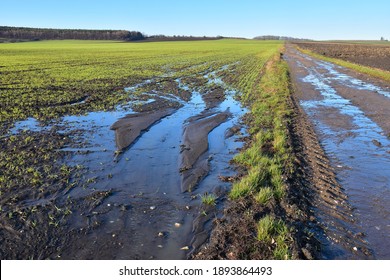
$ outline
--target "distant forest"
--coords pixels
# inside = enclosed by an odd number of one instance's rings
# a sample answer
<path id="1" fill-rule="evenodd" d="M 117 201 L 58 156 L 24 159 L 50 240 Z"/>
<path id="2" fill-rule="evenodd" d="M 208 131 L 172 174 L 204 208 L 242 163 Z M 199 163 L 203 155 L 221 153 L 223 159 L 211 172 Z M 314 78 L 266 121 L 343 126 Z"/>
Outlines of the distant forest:
<path id="1" fill-rule="evenodd" d="M 38 28 L 14 27 L 0 26 L 0 38 L 5 39 L 9 39 L 9 41 L 36 40 L 56 40 L 67 39 L 90 40 L 114 40 L 133 41 L 142 40 L 146 37 L 140 32 L 136 31 L 114 30 L 96 30 L 74 29 L 60 29 Z"/>
<path id="2" fill-rule="evenodd" d="M 14 42 L 27 41 L 50 40 L 62 40 L 66 39 L 87 40 L 109 40 L 132 41 L 181 41 L 204 40 L 213 40 L 226 38 L 221 36 L 211 37 L 182 36 L 178 35 L 174 36 L 156 35 L 147 36 L 138 31 L 114 30 L 98 30 L 76 29 L 62 29 L 40 28 L 18 27 L 0 26 L 0 42 Z M 265 35 L 263 36 L 258 36 L 252 39 L 261 40 L 301 40 L 308 41 L 307 39 L 295 38 L 283 36 Z"/>
<path id="3" fill-rule="evenodd" d="M 132 41 L 181 41 L 204 40 L 209 40 L 222 39 L 222 36 L 212 37 L 208 37 L 204 36 L 200 37 L 190 36 L 183 36 L 177 35 L 173 36 L 157 35 L 148 36 L 138 31 L 114 30 L 97 30 L 75 29 L 62 29 L 40 28 L 16 27 L 0 26 L 0 42 L 17 42 L 28 41 L 51 40 L 62 40 L 66 39 L 87 40 L 109 40 Z"/>

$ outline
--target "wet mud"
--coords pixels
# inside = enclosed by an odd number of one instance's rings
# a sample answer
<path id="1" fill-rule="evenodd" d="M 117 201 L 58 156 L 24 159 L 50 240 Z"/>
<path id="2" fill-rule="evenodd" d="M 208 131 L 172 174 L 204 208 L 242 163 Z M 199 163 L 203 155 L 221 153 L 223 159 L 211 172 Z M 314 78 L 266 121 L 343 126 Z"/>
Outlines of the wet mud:
<path id="1" fill-rule="evenodd" d="M 142 131 L 144 131 L 156 122 L 162 118 L 173 113 L 173 109 L 167 109 L 154 112 L 148 112 L 132 114 L 120 119 L 111 126 L 111 129 L 115 131 L 115 137 L 116 145 L 119 151 L 121 151 L 126 148 L 137 139 L 140 135 Z"/>
<path id="2" fill-rule="evenodd" d="M 209 158 L 203 156 L 208 149 L 208 136 L 211 131 L 222 123 L 226 121 L 229 116 L 229 112 L 224 112 L 222 113 L 201 115 L 194 118 L 184 128 L 183 137 L 183 141 L 181 145 L 181 160 L 180 171 L 182 174 L 181 187 L 182 191 L 191 191 L 203 177 L 207 175 L 209 168 L 208 164 Z"/>
<path id="3" fill-rule="evenodd" d="M 321 171 L 323 181 L 332 184 L 336 190 L 330 188 L 325 193 L 319 183 L 320 193 L 315 201 L 315 211 L 321 226 L 326 234 L 321 239 L 324 248 L 322 258 L 341 259 L 369 258 L 386 259 L 390 258 L 390 252 L 386 243 L 390 235 L 389 210 L 384 206 L 390 204 L 390 157 L 388 152 L 390 148 L 390 142 L 388 137 L 390 116 L 388 110 L 390 103 L 388 85 L 355 73 L 351 71 L 335 65 L 315 59 L 299 52 L 290 45 L 285 55 L 291 69 L 292 77 L 296 87 L 296 98 L 303 109 L 310 119 L 326 156 L 317 160 L 331 172 Z M 335 180 L 330 180 L 332 172 L 335 176 Z"/>
<path id="4" fill-rule="evenodd" d="M 235 171 L 229 162 L 243 144 L 240 139 L 246 130 L 240 120 L 246 111 L 234 98 L 235 92 L 228 89 L 221 80 L 215 80 L 218 71 L 212 71 L 213 79 L 203 72 L 200 84 L 196 78 L 188 84 L 182 79 L 152 79 L 125 89 L 131 100 L 128 104 L 120 104 L 112 112 L 92 112 L 82 116 L 67 116 L 43 125 L 32 118 L 15 124 L 9 133 L 17 135 L 23 131 L 31 131 L 38 134 L 53 130 L 68 135 L 69 140 L 60 151 L 65 154 L 63 163 L 77 170 L 69 180 L 70 185 L 46 200 L 34 200 L 34 206 L 40 208 L 43 204 L 55 208 L 65 204 L 69 209 L 55 229 L 36 227 L 53 238 L 54 246 L 47 240 L 42 245 L 50 248 L 33 258 L 68 259 L 186 259 L 190 253 L 208 239 L 212 220 L 222 209 L 230 182 L 224 182 L 219 178 L 234 176 Z M 215 205 L 205 205 L 200 198 L 209 194 L 215 195 Z M 19 254 L 17 258 L 28 258 L 29 250 Z M 39 241 L 30 236 L 29 240 L 33 245 Z M 4 258 L 16 258 L 9 255 Z M 229 137 L 225 136 L 229 130 Z"/>

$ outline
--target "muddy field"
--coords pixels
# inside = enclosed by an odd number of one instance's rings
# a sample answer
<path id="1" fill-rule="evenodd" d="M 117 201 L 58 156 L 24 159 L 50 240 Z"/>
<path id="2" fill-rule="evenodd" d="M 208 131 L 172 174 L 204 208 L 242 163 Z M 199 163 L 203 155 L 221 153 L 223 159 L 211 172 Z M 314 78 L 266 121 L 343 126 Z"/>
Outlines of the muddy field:
<path id="1" fill-rule="evenodd" d="M 217 70 L 205 73 L 193 80 L 187 77 L 186 85 L 181 79 L 160 81 L 149 80 L 124 90 L 130 95 L 143 86 L 145 93 L 132 104 L 133 109 L 119 107 L 115 112 L 93 112 L 83 116 L 70 116 L 45 124 L 32 118 L 16 123 L 9 133 L 15 143 L 4 141 L 3 150 L 10 153 L 18 139 L 32 137 L 31 155 L 39 151 L 48 154 L 47 162 L 38 161 L 30 163 L 36 166 L 50 166 L 50 161 L 63 163 L 60 171 L 52 167 L 53 179 L 41 178 L 45 183 L 45 192 L 42 187 L 33 192 L 19 187 L 19 193 L 8 192 L 2 195 L 3 212 L 11 213 L 1 223 L 1 258 L 21 259 L 155 259 L 183 259 L 205 242 L 209 234 L 211 220 L 223 206 L 230 182 L 219 179 L 234 176 L 235 172 L 229 161 L 243 144 L 240 139 L 246 134 L 241 118 L 246 111 L 234 98 L 236 94 L 217 75 Z M 65 178 L 58 179 L 57 172 L 67 174 Z M 53 153 L 53 148 L 62 146 L 60 151 Z M 31 143 L 22 143 L 21 150 Z M 162 93 L 168 89 L 171 93 Z"/>
<path id="2" fill-rule="evenodd" d="M 390 71 L 390 45 L 374 45 L 362 44 L 330 43 L 325 43 L 317 42 L 315 43 L 297 43 L 298 46 L 304 49 L 307 49 L 319 54 L 334 58 L 342 59 L 351 62 L 359 64 L 366 66 L 377 68 L 385 70 Z"/>

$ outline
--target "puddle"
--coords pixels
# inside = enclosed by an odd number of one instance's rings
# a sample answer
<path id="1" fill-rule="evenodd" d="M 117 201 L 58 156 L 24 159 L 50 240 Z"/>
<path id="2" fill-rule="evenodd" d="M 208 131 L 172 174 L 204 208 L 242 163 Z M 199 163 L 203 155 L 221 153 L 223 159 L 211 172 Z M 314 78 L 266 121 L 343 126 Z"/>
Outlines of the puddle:
<path id="1" fill-rule="evenodd" d="M 235 91 L 225 89 L 225 99 L 219 105 L 207 110 L 202 92 L 193 91 L 190 102 L 185 102 L 175 95 L 169 93 L 145 92 L 147 99 L 144 103 L 154 102 L 159 98 L 178 103 L 182 106 L 168 116 L 164 117 L 149 127 L 126 149 L 120 155 L 116 154 L 117 148 L 114 131 L 110 129 L 115 122 L 129 114 L 137 114 L 129 108 L 133 103 L 118 107 L 112 112 L 92 112 L 82 116 L 67 116 L 48 126 L 42 126 L 34 119 L 16 123 L 12 131 L 14 133 L 21 129 L 35 129 L 39 131 L 55 126 L 65 132 L 72 132 L 74 143 L 64 150 L 73 152 L 68 164 L 82 166 L 87 170 L 84 176 L 85 186 L 67 190 L 64 196 L 77 199 L 87 197 L 96 192 L 110 190 L 111 195 L 91 213 L 78 213 L 74 215 L 72 227 L 76 229 L 92 223 L 101 224 L 90 234 L 80 239 L 70 246 L 67 252 L 62 252 L 62 257 L 86 259 L 90 258 L 127 259 L 186 259 L 188 251 L 180 248 L 188 246 L 190 250 L 194 219 L 199 215 L 200 199 L 201 195 L 223 189 L 227 190 L 231 185 L 218 180 L 219 176 L 232 176 L 234 173 L 229 164 L 237 149 L 243 146 L 238 135 L 225 136 L 228 129 L 239 124 L 241 116 L 246 112 L 234 98 Z M 184 125 L 191 119 L 209 111 L 215 113 L 230 111 L 230 117 L 215 128 L 209 133 L 207 155 L 210 168 L 208 175 L 202 179 L 193 191 L 183 193 L 181 189 L 180 159 Z M 124 89 L 130 94 L 153 82 L 148 80 L 135 86 Z M 227 87 L 217 76 L 216 71 L 209 76 L 209 80 L 223 87 Z M 178 79 L 176 81 L 181 90 L 192 90 Z M 100 244 L 111 244 L 112 248 L 102 252 Z M 77 251 L 73 246 L 85 248 Z"/>
<path id="2" fill-rule="evenodd" d="M 301 81 L 310 85 L 321 94 L 323 100 L 301 100 L 301 105 L 310 117 L 314 123 L 322 145 L 336 170 L 337 177 L 349 198 L 349 202 L 354 208 L 354 213 L 356 220 L 356 224 L 348 226 L 347 230 L 357 233 L 362 232 L 366 235 L 365 239 L 374 253 L 374 257 L 380 259 L 390 259 L 390 248 L 387 243 L 390 237 L 390 209 L 386 206 L 390 204 L 390 153 L 390 142 L 383 131 L 377 124 L 367 117 L 359 107 L 353 105 L 350 100 L 343 98 L 336 90 L 333 83 L 339 83 L 349 88 L 353 88 L 357 93 L 364 90 L 390 97 L 390 93 L 376 86 L 348 76 L 335 70 L 336 66 L 330 63 L 310 59 L 315 65 L 311 67 L 306 67 L 300 62 L 298 67 L 304 67 L 308 73 Z M 342 116 L 348 116 L 352 124 L 350 129 L 332 126 L 324 118 L 333 117 L 335 122 Z M 345 252 L 339 257 L 344 258 L 352 258 L 351 253 Z M 340 116 L 323 113 L 318 112 L 334 112 L 335 108 Z M 306 59 L 307 55 L 301 55 Z"/>
<path id="3" fill-rule="evenodd" d="M 44 125 L 34 118 L 30 117 L 25 120 L 21 121 L 15 123 L 14 127 L 10 129 L 10 134 L 18 134 L 20 130 L 21 131 L 27 130 L 29 131 L 38 132 L 48 130 L 50 130 L 51 126 Z"/>

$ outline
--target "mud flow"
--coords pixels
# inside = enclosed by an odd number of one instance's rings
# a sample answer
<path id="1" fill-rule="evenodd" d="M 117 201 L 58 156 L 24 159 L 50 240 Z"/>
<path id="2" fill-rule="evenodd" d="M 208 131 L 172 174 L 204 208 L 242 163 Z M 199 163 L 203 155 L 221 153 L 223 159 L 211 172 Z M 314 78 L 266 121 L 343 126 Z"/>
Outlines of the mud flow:
<path id="1" fill-rule="evenodd" d="M 208 238 L 211 221 L 222 206 L 226 192 L 231 187 L 229 183 L 221 181 L 220 177 L 231 176 L 235 174 L 229 163 L 237 149 L 244 144 L 239 140 L 246 130 L 241 126 L 240 117 L 246 112 L 234 98 L 236 92 L 229 90 L 218 76 L 218 72 L 204 73 L 204 84 L 188 86 L 180 78 L 172 81 L 172 92 L 159 92 L 153 89 L 154 85 L 158 86 L 158 81 L 150 80 L 126 89 L 128 95 L 137 94 L 136 107 L 143 110 L 133 111 L 134 103 L 116 107 L 116 112 L 96 112 L 83 116 L 67 116 L 57 123 L 51 124 L 73 134 L 73 144 L 64 149 L 72 154 L 65 163 L 82 168 L 84 186 L 67 190 L 62 194 L 63 198 L 78 201 L 81 205 L 93 202 L 87 210 L 83 207 L 73 213 L 69 221 L 71 230 L 80 232 L 59 255 L 64 259 L 185 259 L 191 251 L 205 242 Z M 20 129 L 48 129 L 48 126 L 39 126 L 33 118 L 15 125 L 12 133 L 16 133 Z M 212 194 L 215 199 L 215 204 L 206 208 L 201 198 Z"/>
<path id="2" fill-rule="evenodd" d="M 342 259 L 365 258 L 390 259 L 390 248 L 388 244 L 390 237 L 390 166 L 390 111 L 390 93 L 389 86 L 379 81 L 373 81 L 334 64 L 318 60 L 301 53 L 290 45 L 285 56 L 292 70 L 293 79 L 298 89 L 297 95 L 303 108 L 312 121 L 322 146 L 330 160 L 338 181 L 348 197 L 344 203 L 337 200 L 319 202 L 317 212 L 327 236 L 320 237 L 324 245 L 324 258 Z M 336 197 L 330 193 L 327 197 Z"/>

